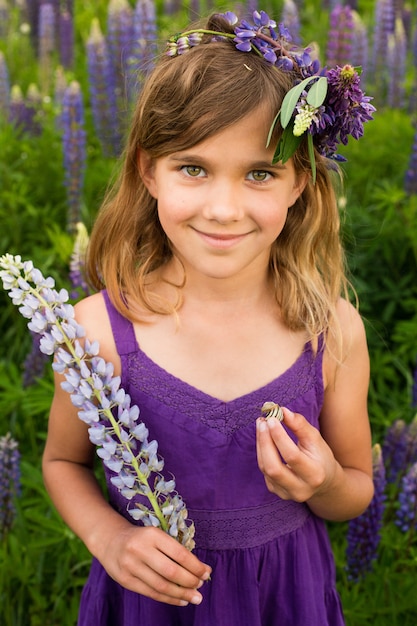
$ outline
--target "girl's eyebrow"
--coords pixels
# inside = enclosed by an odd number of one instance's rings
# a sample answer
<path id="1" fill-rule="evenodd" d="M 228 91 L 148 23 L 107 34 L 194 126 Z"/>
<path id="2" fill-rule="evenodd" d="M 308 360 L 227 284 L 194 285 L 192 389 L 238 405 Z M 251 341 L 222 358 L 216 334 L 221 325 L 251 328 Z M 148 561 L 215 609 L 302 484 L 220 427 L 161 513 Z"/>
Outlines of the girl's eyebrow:
<path id="1" fill-rule="evenodd" d="M 202 155 L 198 154 L 188 153 L 175 153 L 168 156 L 169 160 L 176 162 L 198 164 L 204 167 L 207 163 L 206 159 Z M 249 162 L 245 164 L 245 168 L 249 170 L 279 170 L 281 171 L 286 169 L 286 166 L 280 162 L 273 164 L 269 161 L 264 160 L 260 161 Z"/>

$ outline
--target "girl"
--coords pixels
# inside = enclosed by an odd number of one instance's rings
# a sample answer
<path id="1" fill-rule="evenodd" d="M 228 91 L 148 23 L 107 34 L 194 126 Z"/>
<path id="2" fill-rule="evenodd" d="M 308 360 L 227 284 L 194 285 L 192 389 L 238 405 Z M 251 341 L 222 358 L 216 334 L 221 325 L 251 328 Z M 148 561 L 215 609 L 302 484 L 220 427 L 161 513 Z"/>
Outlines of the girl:
<path id="1" fill-rule="evenodd" d="M 102 356 L 113 363 L 158 446 L 196 525 L 196 548 L 192 553 L 160 529 L 133 524 L 126 510 L 126 503 L 111 483 L 107 468 L 108 502 L 93 475 L 94 448 L 58 376 L 43 463 L 46 486 L 62 516 L 95 557 L 80 607 L 79 626 L 279 626 L 340 626 L 345 622 L 335 586 L 335 569 L 324 520 L 344 520 L 360 515 L 372 498 L 371 441 L 367 412 L 368 358 L 364 329 L 356 309 L 340 296 L 347 292 L 339 234 L 339 220 L 329 161 L 347 126 L 337 128 L 338 85 L 345 77 L 328 75 L 327 84 L 336 96 L 330 105 L 316 97 L 314 108 L 296 85 L 317 73 L 317 63 L 286 46 L 285 31 L 262 13 L 254 13 L 254 24 L 235 25 L 234 15 L 214 16 L 205 29 L 193 29 L 169 42 L 169 49 L 145 84 L 135 111 L 120 180 L 104 204 L 91 237 L 89 271 L 92 282 L 101 291 L 76 305 L 76 315 L 90 339 L 99 340 Z M 349 131 L 358 135 L 371 110 L 348 69 L 352 85 L 342 84 L 343 99 L 353 93 L 355 120 Z M 300 93 L 289 123 L 276 123 L 268 142 L 269 128 L 287 93 L 296 88 Z M 259 416 L 265 401 L 283 405 L 283 422 Z M 297 111 L 309 112 L 310 125 L 296 135 Z"/>

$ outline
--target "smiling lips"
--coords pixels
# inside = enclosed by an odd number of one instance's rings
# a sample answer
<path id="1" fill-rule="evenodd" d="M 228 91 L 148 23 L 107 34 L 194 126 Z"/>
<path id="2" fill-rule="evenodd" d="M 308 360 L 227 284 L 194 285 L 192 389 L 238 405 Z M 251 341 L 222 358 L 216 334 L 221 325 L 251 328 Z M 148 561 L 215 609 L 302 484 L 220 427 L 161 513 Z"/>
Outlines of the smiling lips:
<path id="1" fill-rule="evenodd" d="M 211 233 L 207 233 L 194 229 L 196 233 L 200 236 L 200 238 L 211 246 L 220 249 L 227 249 L 238 243 L 244 239 L 249 233 L 239 234 L 231 234 Z"/>

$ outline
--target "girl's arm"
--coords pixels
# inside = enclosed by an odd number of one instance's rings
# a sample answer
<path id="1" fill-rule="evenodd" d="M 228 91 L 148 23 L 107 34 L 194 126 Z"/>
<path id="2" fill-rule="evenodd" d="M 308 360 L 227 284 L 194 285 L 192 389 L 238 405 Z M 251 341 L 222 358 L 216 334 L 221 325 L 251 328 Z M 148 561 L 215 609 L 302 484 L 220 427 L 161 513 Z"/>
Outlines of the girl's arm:
<path id="1" fill-rule="evenodd" d="M 309 424 L 303 416 L 284 409 L 284 423 L 297 436 L 298 444 L 294 443 L 276 419 L 258 420 L 258 461 L 269 489 L 281 497 L 307 503 L 314 513 L 329 520 L 344 520 L 358 516 L 366 509 L 373 495 L 371 435 L 367 409 L 367 397 L 369 381 L 369 359 L 364 328 L 361 318 L 354 308 L 341 299 L 338 310 L 346 348 L 343 360 L 338 365 L 327 348 L 324 364 L 324 372 L 326 383 L 324 403 L 320 418 L 321 432 Z"/>
<path id="2" fill-rule="evenodd" d="M 135 526 L 114 510 L 105 499 L 93 472 L 95 450 L 88 437 L 87 426 L 80 420 L 67 392 L 60 388 L 63 376 L 56 374 L 55 392 L 51 408 L 47 438 L 43 459 L 43 473 L 46 487 L 59 513 L 72 530 L 80 537 L 90 551 L 102 564 L 111 577 L 128 589 L 148 596 L 156 600 L 178 605 L 191 603 L 198 604 L 203 597 L 197 590 L 209 576 L 210 568 L 201 562 L 190 552 L 162 530 Z M 100 331 L 106 324 L 101 305 L 97 300 L 100 295 L 90 302 L 94 323 L 92 327 L 90 314 L 85 316 L 86 305 L 77 308 L 83 313 L 76 318 L 86 328 L 87 336 L 99 340 L 104 347 L 104 358 L 109 361 L 109 344 Z M 89 335 L 89 328 L 94 328 L 94 335 Z"/>

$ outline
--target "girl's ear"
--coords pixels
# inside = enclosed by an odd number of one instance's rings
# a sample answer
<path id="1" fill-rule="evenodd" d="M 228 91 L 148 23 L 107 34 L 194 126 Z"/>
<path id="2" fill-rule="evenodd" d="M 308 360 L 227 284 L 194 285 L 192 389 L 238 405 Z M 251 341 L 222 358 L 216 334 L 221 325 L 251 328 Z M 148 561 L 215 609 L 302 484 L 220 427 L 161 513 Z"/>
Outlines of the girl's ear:
<path id="1" fill-rule="evenodd" d="M 137 153 L 137 162 L 139 173 L 143 181 L 151 196 L 157 199 L 157 187 L 155 179 L 154 172 L 155 161 L 151 158 L 147 152 L 140 148 L 138 148 Z"/>
<path id="2" fill-rule="evenodd" d="M 293 201 L 291 205 L 292 206 L 302 194 L 308 182 L 310 176 L 307 172 L 302 174 L 298 175 L 294 185 L 293 192 Z"/>

